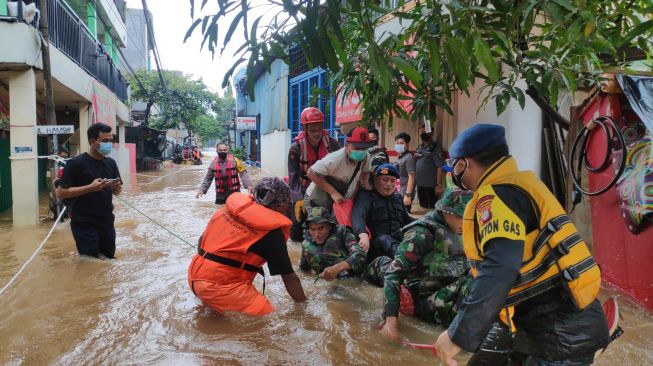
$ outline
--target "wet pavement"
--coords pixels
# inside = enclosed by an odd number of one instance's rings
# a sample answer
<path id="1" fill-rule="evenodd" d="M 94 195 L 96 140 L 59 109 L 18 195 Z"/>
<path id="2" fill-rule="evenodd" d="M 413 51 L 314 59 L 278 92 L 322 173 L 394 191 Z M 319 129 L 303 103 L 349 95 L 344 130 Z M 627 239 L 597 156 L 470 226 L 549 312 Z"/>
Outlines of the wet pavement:
<path id="1" fill-rule="evenodd" d="M 314 276 L 299 274 L 309 299 L 306 304 L 295 304 L 287 294 L 280 277 L 267 277 L 266 295 L 277 311 L 268 317 L 256 318 L 236 314 L 220 315 L 201 304 L 187 287 L 187 267 L 195 250 L 121 202 L 116 200 L 117 260 L 103 260 L 78 257 L 68 223 L 59 224 L 43 250 L 14 284 L 0 298 L 0 365 L 140 364 L 189 365 L 282 365 L 437 364 L 428 351 L 415 350 L 389 343 L 375 331 L 382 309 L 382 290 L 357 280 L 312 283 Z M 208 162 L 200 166 L 180 166 L 135 176 L 124 187 L 122 198 L 191 243 L 195 243 L 215 209 L 212 190 L 200 200 L 194 197 Z M 653 365 L 653 316 L 612 290 L 606 288 L 601 296 L 617 295 L 621 306 L 625 333 L 597 361 L 597 365 Z M 12 229 L 9 210 L 0 214 L 0 287 L 7 282 L 33 252 L 52 226 L 52 220 L 28 229 Z M 400 327 L 401 333 L 414 343 L 433 343 L 442 329 L 403 316 Z M 296 269 L 299 263 L 300 243 L 289 242 L 289 251 Z M 255 282 L 260 289 L 262 283 L 260 275 Z"/>

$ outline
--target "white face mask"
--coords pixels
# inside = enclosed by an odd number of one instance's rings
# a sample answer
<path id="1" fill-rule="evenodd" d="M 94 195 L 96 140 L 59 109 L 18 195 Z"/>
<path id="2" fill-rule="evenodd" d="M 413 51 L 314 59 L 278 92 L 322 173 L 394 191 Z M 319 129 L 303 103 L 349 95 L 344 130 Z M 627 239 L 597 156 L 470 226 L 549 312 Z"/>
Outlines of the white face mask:
<path id="1" fill-rule="evenodd" d="M 396 144 L 395 147 L 395 151 L 399 154 L 403 154 L 401 153 L 405 152 L 405 145 L 401 144 Z"/>

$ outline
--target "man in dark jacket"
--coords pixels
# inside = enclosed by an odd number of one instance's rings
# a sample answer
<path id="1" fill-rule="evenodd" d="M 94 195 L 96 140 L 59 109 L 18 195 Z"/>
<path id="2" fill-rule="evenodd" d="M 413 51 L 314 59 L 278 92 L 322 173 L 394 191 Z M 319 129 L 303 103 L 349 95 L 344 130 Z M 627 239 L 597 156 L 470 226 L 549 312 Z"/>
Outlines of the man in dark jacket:
<path id="1" fill-rule="evenodd" d="M 474 194 L 465 211 L 463 225 L 464 250 L 469 261 L 474 279 L 468 294 L 449 328 L 440 335 L 435 345 L 440 358 L 447 365 L 457 364 L 453 357 L 462 349 L 474 353 L 492 349 L 494 354 L 504 359 L 493 360 L 491 364 L 505 364 L 508 359 L 520 359 L 523 365 L 590 365 L 596 351 L 607 346 L 609 337 L 606 319 L 600 305 L 596 299 L 600 286 L 600 271 L 585 244 L 555 198 L 541 181 L 532 173 L 519 171 L 513 158 L 509 155 L 504 128 L 498 125 L 478 124 L 460 134 L 450 148 L 453 181 L 457 186 L 473 190 Z M 512 334 L 502 338 L 509 340 L 498 350 L 496 344 L 488 345 L 483 339 L 497 331 Z"/>
<path id="2" fill-rule="evenodd" d="M 368 262 L 379 256 L 383 255 L 393 258 L 402 238 L 401 227 L 413 221 L 403 204 L 402 198 L 396 191 L 396 181 L 399 177 L 399 172 L 393 164 L 383 164 L 374 169 L 374 189 L 370 191 L 362 191 L 357 195 L 352 212 L 352 225 L 354 233 L 359 238 L 361 247 L 368 252 Z M 365 227 L 369 228 L 372 239 L 370 244 L 370 236 Z"/>

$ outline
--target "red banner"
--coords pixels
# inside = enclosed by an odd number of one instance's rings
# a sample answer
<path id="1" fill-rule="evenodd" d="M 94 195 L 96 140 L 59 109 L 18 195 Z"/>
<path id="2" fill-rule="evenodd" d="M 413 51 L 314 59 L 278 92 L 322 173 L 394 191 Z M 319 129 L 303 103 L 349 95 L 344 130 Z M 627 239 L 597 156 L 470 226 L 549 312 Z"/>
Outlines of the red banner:
<path id="1" fill-rule="evenodd" d="M 362 117 L 362 110 L 360 102 L 360 98 L 357 93 L 353 93 L 343 100 L 343 97 L 341 93 L 338 93 L 336 100 L 336 104 L 335 108 L 336 114 L 336 124 L 355 122 L 360 121 Z"/>
<path id="2" fill-rule="evenodd" d="M 93 82 L 93 87 L 92 104 L 95 116 L 95 123 L 103 123 L 108 125 L 112 128 L 114 133 L 116 133 L 116 114 L 115 97 L 113 93 L 101 84 L 95 80 Z"/>

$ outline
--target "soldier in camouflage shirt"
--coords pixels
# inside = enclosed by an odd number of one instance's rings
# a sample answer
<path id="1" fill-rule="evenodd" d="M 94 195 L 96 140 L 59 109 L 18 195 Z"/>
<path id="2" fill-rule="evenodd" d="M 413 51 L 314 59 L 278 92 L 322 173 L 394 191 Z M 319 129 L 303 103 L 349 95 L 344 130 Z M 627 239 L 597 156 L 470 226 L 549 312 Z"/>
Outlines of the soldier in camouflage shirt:
<path id="1" fill-rule="evenodd" d="M 467 276 L 469 269 L 462 246 L 462 217 L 465 207 L 471 196 L 471 192 L 455 189 L 445 191 L 442 199 L 436 203 L 435 209 L 416 221 L 402 228 L 403 239 L 393 260 L 386 256 L 379 257 L 370 263 L 367 269 L 366 278 L 371 282 L 384 287 L 385 301 L 383 315 L 385 320 L 381 331 L 384 336 L 391 338 L 398 338 L 397 316 L 400 310 L 407 315 L 412 315 L 429 322 L 447 327 L 454 317 L 471 281 Z"/>
<path id="2" fill-rule="evenodd" d="M 304 271 L 313 271 L 323 279 L 329 281 L 335 278 L 345 278 L 362 275 L 366 261 L 366 253 L 358 244 L 357 239 L 349 228 L 343 225 L 337 225 L 335 219 L 325 208 L 316 207 L 309 210 L 306 223 L 309 236 L 302 242 L 302 253 L 300 265 L 300 269 Z"/>

